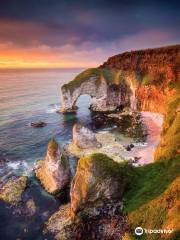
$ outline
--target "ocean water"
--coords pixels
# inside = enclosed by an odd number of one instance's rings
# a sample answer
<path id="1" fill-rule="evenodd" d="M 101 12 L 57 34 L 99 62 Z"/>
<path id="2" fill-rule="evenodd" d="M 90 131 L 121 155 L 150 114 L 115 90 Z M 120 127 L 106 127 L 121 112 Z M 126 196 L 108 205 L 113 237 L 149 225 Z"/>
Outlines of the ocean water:
<path id="1" fill-rule="evenodd" d="M 91 121 L 90 113 L 88 107 L 91 99 L 87 96 L 81 96 L 78 101 L 79 110 L 76 115 L 72 114 L 65 115 L 56 113 L 60 106 L 60 86 L 73 79 L 82 69 L 40 70 L 0 70 L 0 71 L 0 173 L 1 181 L 7 179 L 9 176 L 25 174 L 29 176 L 29 182 L 28 189 L 25 197 L 33 199 L 36 205 L 37 210 L 35 215 L 30 218 L 22 214 L 18 214 L 15 209 L 0 201 L 0 239 L 6 240 L 25 239 L 29 240 L 42 239 L 51 239 L 51 236 L 44 237 L 42 233 L 43 224 L 54 211 L 58 209 L 59 205 L 64 201 L 63 197 L 58 199 L 53 197 L 45 192 L 33 175 L 32 170 L 35 162 L 39 159 L 43 158 L 46 153 L 48 141 L 54 136 L 60 144 L 68 143 L 71 139 L 73 123 L 80 122 L 86 124 Z M 34 128 L 30 126 L 30 122 L 40 120 L 48 124 L 42 128 Z M 71 166 L 73 171 L 76 164 L 75 159 L 71 159 Z"/>
<path id="2" fill-rule="evenodd" d="M 60 107 L 60 86 L 73 79 L 82 69 L 63 69 L 61 70 L 0 70 L 0 159 L 5 158 L 8 163 L 9 169 L 14 170 L 20 173 L 30 169 L 36 160 L 44 156 L 48 142 L 53 136 L 62 144 L 69 142 L 71 138 L 71 132 L 73 124 L 78 121 L 88 123 L 90 114 L 87 107 L 90 100 L 87 96 L 82 96 L 78 101 L 79 109 L 76 115 L 72 114 L 66 116 L 55 113 Z M 29 124 L 33 121 L 37 121 L 39 120 L 46 122 L 48 124 L 43 128 L 32 128 Z"/>

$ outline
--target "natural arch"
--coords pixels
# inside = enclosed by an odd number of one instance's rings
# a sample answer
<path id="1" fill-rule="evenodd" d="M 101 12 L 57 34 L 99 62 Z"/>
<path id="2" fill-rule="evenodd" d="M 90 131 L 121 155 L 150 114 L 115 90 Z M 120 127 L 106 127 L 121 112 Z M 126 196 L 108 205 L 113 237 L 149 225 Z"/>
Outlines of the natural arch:
<path id="1" fill-rule="evenodd" d="M 131 107 L 132 109 L 136 109 L 135 93 L 136 89 L 136 78 L 135 74 L 130 74 L 128 75 L 124 73 L 112 75 L 110 70 L 106 70 L 106 78 L 101 74 L 98 75 L 93 73 L 89 75 L 85 79 L 81 79 L 81 78 L 77 76 L 78 82 L 76 78 L 72 81 L 62 86 L 61 91 L 62 112 L 69 112 L 76 111 L 76 107 L 77 99 L 82 95 L 90 95 L 92 98 L 92 104 L 91 109 L 94 111 L 103 112 L 110 111 L 108 112 L 114 111 L 120 107 L 125 106 Z M 83 75 L 85 73 L 81 73 L 80 76 Z M 111 80 L 109 78 L 111 74 Z"/>

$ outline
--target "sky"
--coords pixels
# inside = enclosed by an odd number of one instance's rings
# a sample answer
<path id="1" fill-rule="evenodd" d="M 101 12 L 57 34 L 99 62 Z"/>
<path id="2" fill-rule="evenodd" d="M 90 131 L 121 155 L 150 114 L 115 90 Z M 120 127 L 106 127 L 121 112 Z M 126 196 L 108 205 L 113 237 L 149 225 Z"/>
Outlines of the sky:
<path id="1" fill-rule="evenodd" d="M 180 1 L 170 0 L 153 0 L 149 1 L 143 0 L 70 0 L 0 0 L 0 68 L 22 68 L 33 67 L 40 68 L 95 67 L 101 64 L 111 56 L 125 51 L 170 45 L 180 43 Z"/>

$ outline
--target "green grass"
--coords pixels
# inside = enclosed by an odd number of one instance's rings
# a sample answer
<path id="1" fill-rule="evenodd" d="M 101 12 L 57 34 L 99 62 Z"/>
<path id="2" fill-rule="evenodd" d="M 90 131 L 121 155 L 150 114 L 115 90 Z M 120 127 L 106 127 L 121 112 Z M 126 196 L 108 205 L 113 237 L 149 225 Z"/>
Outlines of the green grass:
<path id="1" fill-rule="evenodd" d="M 134 168 L 126 161 L 121 162 L 123 163 L 118 163 L 114 161 L 106 155 L 101 153 L 96 153 L 89 156 L 82 157 L 79 161 L 78 163 L 78 167 L 82 167 L 83 168 L 88 167 L 92 168 L 92 170 L 95 176 L 98 178 L 104 179 L 108 177 L 114 178 L 119 180 L 121 184 L 123 183 L 126 185 L 133 181 L 134 175 Z"/>
<path id="2" fill-rule="evenodd" d="M 178 214 L 179 208 L 178 202 L 180 199 L 179 193 L 180 183 L 180 177 L 178 177 L 180 174 L 180 158 L 177 157 L 170 160 L 160 161 L 144 166 L 136 168 L 136 180 L 132 182 L 129 188 L 124 195 L 124 213 L 126 213 L 128 217 L 129 230 L 128 230 L 125 240 L 156 240 L 165 239 L 164 237 L 158 234 L 144 234 L 141 236 L 135 236 L 134 229 L 138 226 L 148 229 L 175 229 L 175 232 L 166 239 L 177 240 L 179 235 L 178 228 L 180 218 Z"/>
<path id="3" fill-rule="evenodd" d="M 142 228 L 151 229 L 174 229 L 174 233 L 168 236 L 167 235 L 167 239 L 176 239 L 179 233 L 178 229 L 180 218 L 179 211 L 180 203 L 179 205 L 180 197 L 179 189 L 180 185 L 180 176 L 174 179 L 168 186 L 164 192 L 157 197 L 133 211 L 128 214 L 128 220 L 130 228 L 129 235 L 135 238 L 133 229 L 134 230 L 137 226 L 141 226 Z M 143 234 L 139 239 L 143 240 L 147 239 L 148 240 L 157 240 L 164 239 L 164 236 L 157 234 Z M 129 238 L 132 239 L 134 238 Z"/>
<path id="4" fill-rule="evenodd" d="M 76 88 L 78 88 L 83 82 L 87 80 L 91 77 L 93 76 L 97 76 L 97 80 L 96 83 L 97 87 L 99 86 L 100 82 L 100 78 L 103 77 L 106 81 L 108 84 L 112 84 L 116 78 L 117 72 L 116 70 L 108 68 L 102 67 L 104 68 L 98 67 L 100 68 L 90 68 L 82 72 L 76 76 L 73 80 L 66 84 L 64 84 L 62 88 L 66 89 L 64 90 L 68 90 L 71 92 Z"/>
<path id="5" fill-rule="evenodd" d="M 125 193 L 124 197 L 125 205 L 124 211 L 127 213 L 136 210 L 145 204 L 157 197 L 164 192 L 169 185 L 180 173 L 180 156 L 175 158 L 167 161 L 163 161 L 157 162 L 140 167 L 139 167 L 135 169 L 135 173 L 136 180 L 132 183 L 131 184 L 129 190 Z"/>

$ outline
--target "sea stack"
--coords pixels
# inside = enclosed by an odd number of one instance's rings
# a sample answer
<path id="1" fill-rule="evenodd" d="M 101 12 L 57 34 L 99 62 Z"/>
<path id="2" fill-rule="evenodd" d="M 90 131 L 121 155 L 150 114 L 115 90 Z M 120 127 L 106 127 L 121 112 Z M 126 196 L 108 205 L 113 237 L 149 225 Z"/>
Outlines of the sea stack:
<path id="1" fill-rule="evenodd" d="M 80 124 L 75 124 L 73 128 L 73 144 L 79 148 L 84 149 L 93 148 L 97 148 L 101 146 L 101 144 L 97 141 L 95 133 L 94 134 L 91 130 L 84 126 Z"/>
<path id="2" fill-rule="evenodd" d="M 38 161 L 37 165 L 37 169 L 35 171 L 36 176 L 41 182 L 44 187 L 48 192 L 53 194 L 58 193 L 64 190 L 69 185 L 71 177 L 71 173 L 68 158 L 61 149 L 55 139 L 52 139 L 49 143 L 48 145 L 47 152 L 45 159 Z"/>

